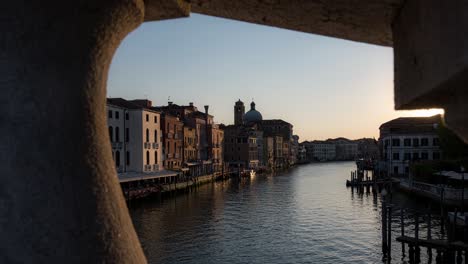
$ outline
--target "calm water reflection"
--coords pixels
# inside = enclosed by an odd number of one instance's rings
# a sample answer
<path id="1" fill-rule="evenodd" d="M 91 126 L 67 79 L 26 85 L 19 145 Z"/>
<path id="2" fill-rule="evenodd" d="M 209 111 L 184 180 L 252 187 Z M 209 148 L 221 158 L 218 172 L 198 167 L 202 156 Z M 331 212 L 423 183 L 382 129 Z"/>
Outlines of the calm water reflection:
<path id="1" fill-rule="evenodd" d="M 353 162 L 341 162 L 304 165 L 278 175 L 261 175 L 249 180 L 223 182 L 202 186 L 195 192 L 162 201 L 154 200 L 133 203 L 129 205 L 134 224 L 150 263 L 347 263 L 381 263 L 380 199 L 372 194 L 358 194 L 345 187 L 345 181 L 355 166 Z M 420 202 L 401 195 L 394 195 L 394 202 L 408 206 L 418 206 Z M 401 263 L 401 246 L 394 241 L 393 248 L 393 263 Z"/>

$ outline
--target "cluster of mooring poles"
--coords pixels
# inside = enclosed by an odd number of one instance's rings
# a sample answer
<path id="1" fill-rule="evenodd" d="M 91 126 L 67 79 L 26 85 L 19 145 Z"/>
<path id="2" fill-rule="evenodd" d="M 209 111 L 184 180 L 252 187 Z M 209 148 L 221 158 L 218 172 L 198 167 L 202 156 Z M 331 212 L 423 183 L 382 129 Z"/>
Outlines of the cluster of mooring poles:
<path id="1" fill-rule="evenodd" d="M 466 242 L 468 239 L 468 216 L 464 216 L 463 221 L 454 222 L 446 221 L 447 217 L 443 214 L 440 216 L 434 216 L 430 209 L 425 212 L 410 209 L 398 208 L 393 205 L 388 203 L 385 198 L 385 193 L 383 193 L 382 202 L 382 248 L 383 260 L 390 263 L 392 248 L 392 223 L 397 223 L 398 219 L 392 222 L 392 217 L 399 215 L 399 219 L 400 235 L 395 240 L 401 243 L 402 255 L 402 260 L 408 257 L 409 263 L 421 263 L 421 248 L 424 248 L 427 253 L 427 263 L 444 263 L 468 263 L 468 245 Z M 434 218 L 440 220 L 434 226 L 433 222 Z M 457 211 L 455 211 L 454 219 L 460 219 L 457 215 Z M 436 237 L 433 236 L 435 230 L 438 233 Z M 409 227 L 413 226 L 405 231 L 405 226 Z M 435 250 L 435 259 L 432 257 Z M 411 231 L 412 235 L 408 235 Z"/>

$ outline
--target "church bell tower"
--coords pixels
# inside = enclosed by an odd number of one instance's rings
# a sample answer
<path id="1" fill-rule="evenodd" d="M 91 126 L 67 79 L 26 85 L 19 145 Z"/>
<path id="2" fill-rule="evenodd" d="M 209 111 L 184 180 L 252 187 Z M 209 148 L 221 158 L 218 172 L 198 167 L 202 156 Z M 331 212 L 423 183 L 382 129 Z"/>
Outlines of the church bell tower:
<path id="1" fill-rule="evenodd" d="M 243 102 L 239 99 L 235 104 L 234 109 L 234 124 L 237 125 L 242 125 L 243 123 L 243 117 L 245 113 L 245 107 Z"/>

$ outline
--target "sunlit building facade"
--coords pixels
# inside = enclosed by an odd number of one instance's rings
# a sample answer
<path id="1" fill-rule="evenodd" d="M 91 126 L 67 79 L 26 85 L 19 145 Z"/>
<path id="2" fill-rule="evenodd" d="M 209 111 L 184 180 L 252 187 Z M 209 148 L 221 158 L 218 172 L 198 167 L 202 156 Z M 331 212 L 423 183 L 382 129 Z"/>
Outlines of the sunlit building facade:
<path id="1" fill-rule="evenodd" d="M 120 98 L 109 98 L 107 101 L 107 115 L 109 135 L 112 147 L 112 152 L 116 168 L 119 173 L 130 172 L 156 172 L 163 169 L 162 163 L 161 146 L 160 113 L 151 109 L 151 101 L 147 100 L 138 100 L 130 101 Z"/>

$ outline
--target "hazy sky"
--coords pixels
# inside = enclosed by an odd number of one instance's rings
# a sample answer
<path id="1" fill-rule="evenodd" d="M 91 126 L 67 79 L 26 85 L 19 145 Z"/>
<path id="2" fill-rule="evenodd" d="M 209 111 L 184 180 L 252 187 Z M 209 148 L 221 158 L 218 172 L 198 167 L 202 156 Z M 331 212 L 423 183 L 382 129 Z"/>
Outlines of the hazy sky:
<path id="1" fill-rule="evenodd" d="M 382 47 L 287 30 L 193 14 L 188 18 L 146 23 L 127 36 L 115 54 L 109 75 L 108 97 L 122 97 L 127 99 L 148 98 L 156 105 L 167 104 L 168 96 L 176 104 L 187 104 L 193 101 L 201 110 L 205 104 L 210 105 L 210 113 L 215 115 L 215 122 L 229 124 L 233 123 L 233 105 L 240 98 L 246 105 L 246 112 L 250 107 L 250 101 L 254 98 L 257 110 L 261 112 L 264 119 L 282 119 L 294 124 L 294 132 L 300 136 L 300 140 L 324 139 L 342 136 L 350 138 L 378 137 L 378 128 L 381 123 L 400 116 L 427 115 L 427 112 L 397 112 L 393 110 L 393 56 L 391 48 Z"/>

